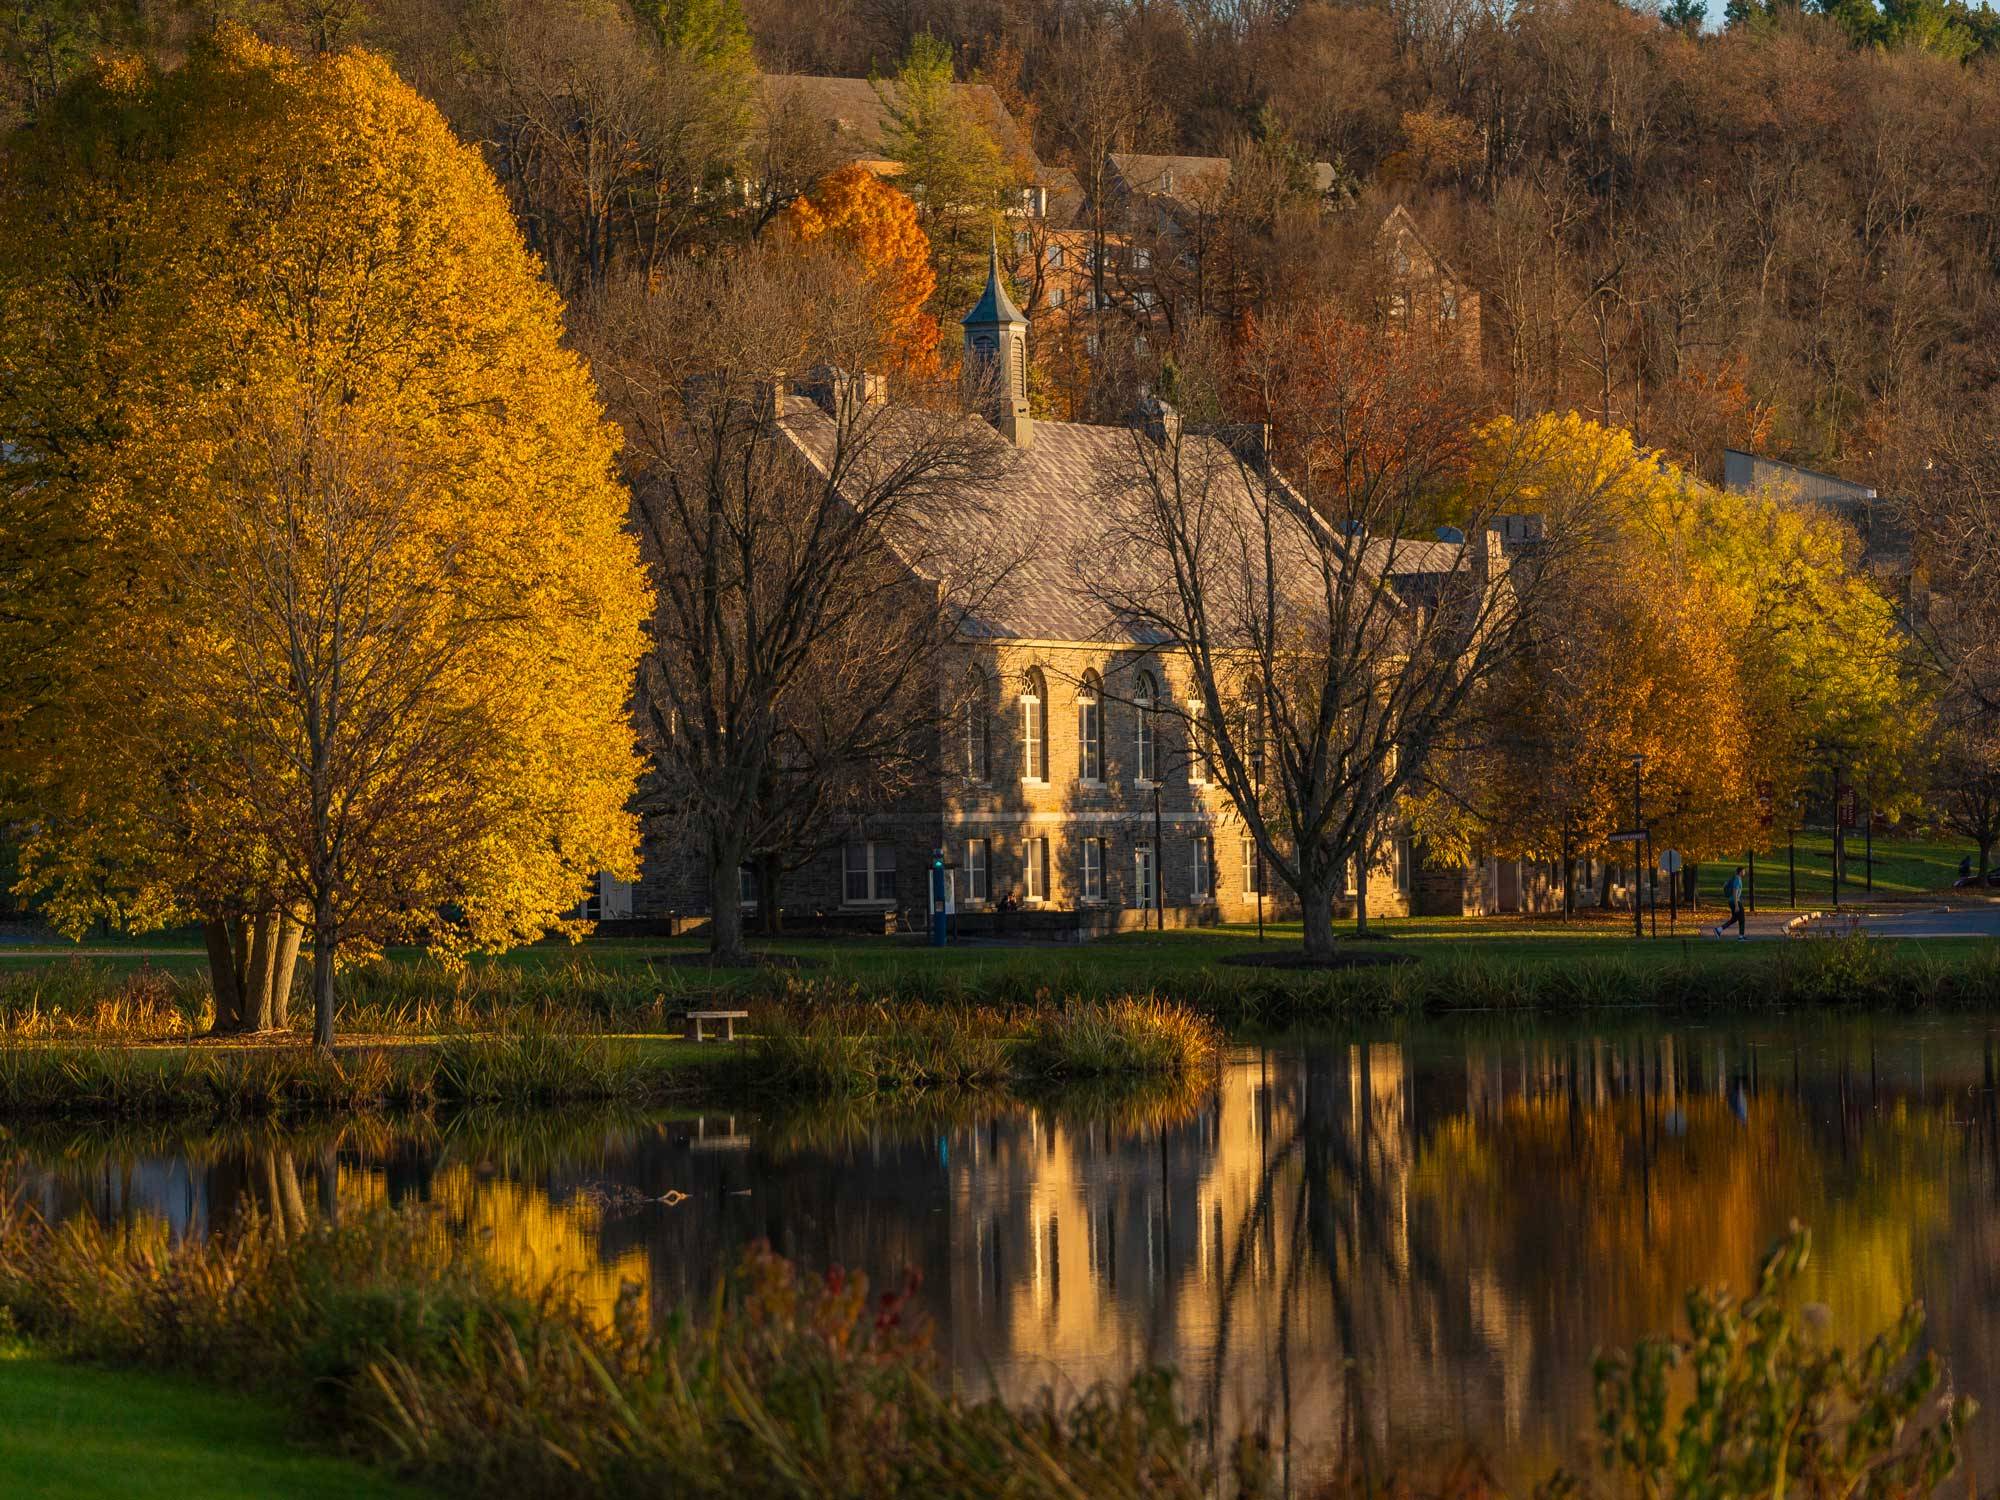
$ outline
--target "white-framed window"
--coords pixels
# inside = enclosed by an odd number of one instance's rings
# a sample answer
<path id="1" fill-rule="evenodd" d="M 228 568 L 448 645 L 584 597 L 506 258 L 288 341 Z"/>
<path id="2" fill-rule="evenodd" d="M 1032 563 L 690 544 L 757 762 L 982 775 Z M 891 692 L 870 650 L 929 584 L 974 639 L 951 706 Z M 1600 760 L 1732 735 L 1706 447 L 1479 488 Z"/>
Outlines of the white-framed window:
<path id="1" fill-rule="evenodd" d="M 1242 884 L 1242 894 L 1253 898 L 1261 891 L 1261 861 L 1255 838 L 1245 837 L 1238 842 L 1243 871 Z"/>
<path id="2" fill-rule="evenodd" d="M 1080 686 L 1077 698 L 1079 757 L 1079 779 L 1086 782 L 1101 782 L 1103 778 L 1103 708 L 1099 681 L 1095 673 L 1087 673 Z"/>
<path id="3" fill-rule="evenodd" d="M 754 908 L 759 904 L 760 888 L 757 869 L 752 863 L 739 866 L 738 897 L 739 907 Z"/>
<path id="4" fill-rule="evenodd" d="M 875 841 L 848 843 L 845 852 L 844 900 L 850 904 L 893 904 L 896 899 L 896 853 L 893 843 Z"/>
<path id="5" fill-rule="evenodd" d="M 1024 679 L 1020 700 L 1022 757 L 1022 779 L 1028 781 L 1044 781 L 1048 780 L 1047 753 L 1047 686 L 1043 673 L 1038 669 L 1031 669 Z"/>
<path id="6" fill-rule="evenodd" d="M 1135 775 L 1139 782 L 1150 782 L 1157 779 L 1157 735 L 1156 712 L 1157 690 L 1154 678 L 1149 672 L 1142 671 L 1137 678 L 1134 691 L 1136 714 L 1135 737 Z"/>
<path id="7" fill-rule="evenodd" d="M 1087 355 L 1094 357 L 1099 353 L 1100 345 L 1100 336 L 1094 331 L 1086 334 L 1084 342 Z"/>
<path id="8" fill-rule="evenodd" d="M 1151 253 L 1149 248 L 1143 247 L 1135 247 L 1132 254 L 1132 262 L 1135 269 L 1142 270 L 1150 269 L 1151 261 Z"/>
<path id="9" fill-rule="evenodd" d="M 1193 842 L 1193 888 L 1191 894 L 1195 900 L 1207 900 L 1214 894 L 1213 841 L 1209 836 L 1203 835 L 1195 838 Z"/>
<path id="10" fill-rule="evenodd" d="M 1210 761 L 1213 751 L 1212 742 L 1203 705 L 1198 701 L 1188 704 L 1188 715 L 1190 750 L 1188 776 L 1191 784 L 1204 785 L 1210 781 Z"/>
<path id="11" fill-rule="evenodd" d="M 990 844 L 986 838 L 967 839 L 965 850 L 965 899 L 969 902 L 987 902 L 990 898 Z"/>
<path id="12" fill-rule="evenodd" d="M 1050 289 L 1049 296 L 1049 302 L 1052 309 L 1059 309 L 1063 307 L 1067 299 L 1066 289 L 1062 287 L 1055 287 Z"/>
<path id="13" fill-rule="evenodd" d="M 1025 869 L 1024 873 L 1027 901 L 1047 901 L 1049 887 L 1048 842 L 1045 838 L 1035 837 L 1025 841 Z"/>
<path id="14" fill-rule="evenodd" d="M 1052 243 L 1047 247 L 1046 262 L 1050 268 L 1062 268 L 1065 263 L 1065 253 L 1064 246 L 1060 243 Z"/>
<path id="15" fill-rule="evenodd" d="M 1087 838 L 1082 841 L 1081 860 L 1081 898 L 1087 902 L 1102 901 L 1104 894 L 1104 879 L 1105 847 L 1104 840 L 1097 838 Z"/>
<path id="16" fill-rule="evenodd" d="M 1396 890 L 1406 895 L 1412 890 L 1413 852 L 1411 837 L 1406 834 L 1397 838 L 1394 843 L 1395 873 Z"/>
<path id="17" fill-rule="evenodd" d="M 1154 847 L 1150 841 L 1142 841 L 1135 846 L 1134 861 L 1135 889 L 1138 906 L 1151 909 L 1156 903 L 1155 882 L 1157 871 Z"/>
<path id="18" fill-rule="evenodd" d="M 963 742 L 962 749 L 964 771 L 968 778 L 977 781 L 987 780 L 990 773 L 990 725 L 989 682 L 984 671 L 975 665 L 968 673 L 964 689 L 965 697 L 962 727 Z"/>
<path id="19" fill-rule="evenodd" d="M 584 898 L 573 911 L 576 918 L 589 921 L 629 919 L 632 915 L 632 884 L 617 878 L 608 872 L 599 872 L 591 878 Z"/>
<path id="20" fill-rule="evenodd" d="M 1444 321 L 1454 321 L 1458 314 L 1458 299 L 1456 289 L 1450 286 L 1446 286 L 1441 295 L 1441 311 Z"/>
<path id="21" fill-rule="evenodd" d="M 1014 252 L 1017 257 L 1024 257 L 1030 255 L 1032 248 L 1032 239 L 1029 230 L 1016 230 L 1014 237 Z M 1032 200 L 1033 188 L 1022 189 L 1022 210 L 1031 214 L 1033 210 Z"/>

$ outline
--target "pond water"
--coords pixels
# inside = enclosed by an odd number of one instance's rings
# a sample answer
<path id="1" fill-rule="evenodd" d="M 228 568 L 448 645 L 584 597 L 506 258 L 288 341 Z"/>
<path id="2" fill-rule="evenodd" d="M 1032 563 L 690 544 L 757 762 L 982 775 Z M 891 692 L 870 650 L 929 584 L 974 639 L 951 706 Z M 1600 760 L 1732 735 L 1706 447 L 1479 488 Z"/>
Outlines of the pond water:
<path id="1" fill-rule="evenodd" d="M 1266 1420 L 1302 1475 L 1364 1442 L 1375 1451 L 1443 1459 L 1471 1444 L 1518 1482 L 1578 1456 L 1588 1428 L 1592 1352 L 1674 1324 L 1690 1284 L 1746 1281 L 1760 1253 L 1793 1217 L 1815 1229 L 1811 1290 L 1848 1340 L 1885 1325 L 1909 1297 L 1924 1297 L 1955 1387 L 2000 1403 L 2000 1175 L 1994 1027 L 1982 1020 L 1818 1017 L 1692 1022 L 1644 1017 L 1586 1028 L 1491 1024 L 1399 1030 L 1231 1052 L 1216 1087 L 1179 1099 L 969 1109 L 930 1121 L 734 1115 L 597 1123 L 469 1120 L 409 1135 L 371 1128 L 251 1141 L 112 1143 L 27 1136 L 28 1190 L 52 1213 L 163 1220 L 172 1234 L 201 1234 L 250 1201 L 297 1217 L 378 1202 L 431 1204 L 446 1232 L 477 1238 L 528 1281 L 561 1275 L 602 1308 L 630 1281 L 659 1309 L 705 1295 L 745 1243 L 760 1238 L 815 1268 L 837 1262 L 886 1284 L 914 1268 L 945 1366 L 966 1386 L 1024 1399 L 1049 1382 L 1071 1388 L 1165 1361 L 1183 1371 L 1186 1397 L 1221 1427 Z M 1994 1472 L 2000 1425 L 1982 1418 L 1973 1434 L 1979 1472 Z"/>

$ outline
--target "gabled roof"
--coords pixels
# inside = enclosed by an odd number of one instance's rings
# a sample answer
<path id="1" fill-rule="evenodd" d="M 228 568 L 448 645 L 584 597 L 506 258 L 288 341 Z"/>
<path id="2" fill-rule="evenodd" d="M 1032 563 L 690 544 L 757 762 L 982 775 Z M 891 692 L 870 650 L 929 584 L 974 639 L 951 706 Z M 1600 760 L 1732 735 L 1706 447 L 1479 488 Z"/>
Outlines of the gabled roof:
<path id="1" fill-rule="evenodd" d="M 959 556 L 1005 572 L 1004 581 L 971 603 L 962 629 L 972 638 L 1156 645 L 1162 638 L 1119 611 L 1109 600 L 1155 598 L 1166 585 L 1162 578 L 1115 576 L 1138 569 L 1119 562 L 1135 549 L 1119 544 L 1118 486 L 1140 439 L 1131 428 L 1036 420 L 1032 445 L 1020 450 L 1005 442 L 981 418 L 965 418 L 977 438 L 993 443 L 994 476 L 979 487 L 976 504 L 950 507 L 924 519 L 924 533 L 904 555 Z M 1192 434 L 1184 440 L 1182 467 L 1204 471 L 1207 507 L 1217 516 L 1251 521 L 1256 503 L 1242 468 L 1221 442 Z M 836 435 L 835 424 L 818 405 L 794 396 L 785 402 L 784 431 L 805 457 L 824 471 Z"/>
<path id="2" fill-rule="evenodd" d="M 771 100 L 792 99 L 820 117 L 853 160 L 887 161 L 887 143 L 894 127 L 889 104 L 897 98 L 898 86 L 893 80 L 789 74 L 765 74 L 763 84 Z M 1043 172 L 1030 140 L 992 86 L 984 84 L 954 83 L 954 95 L 966 112 L 990 134 L 1005 156 L 1028 165 L 1039 177 Z"/>

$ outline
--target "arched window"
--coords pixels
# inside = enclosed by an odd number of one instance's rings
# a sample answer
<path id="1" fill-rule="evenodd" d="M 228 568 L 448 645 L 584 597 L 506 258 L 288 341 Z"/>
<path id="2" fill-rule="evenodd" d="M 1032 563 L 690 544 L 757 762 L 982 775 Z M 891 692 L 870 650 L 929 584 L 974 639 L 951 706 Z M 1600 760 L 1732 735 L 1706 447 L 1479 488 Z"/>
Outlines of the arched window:
<path id="1" fill-rule="evenodd" d="M 1138 673 L 1134 693 L 1136 713 L 1135 775 L 1139 781 L 1149 782 L 1157 779 L 1157 737 L 1156 714 L 1157 692 L 1155 680 L 1149 672 Z"/>
<path id="2" fill-rule="evenodd" d="M 963 770 L 967 777 L 976 781 L 986 781 L 990 772 L 990 717 L 989 682 L 984 671 L 975 665 L 967 674 L 963 690 L 964 694 L 962 729 Z"/>
<path id="3" fill-rule="evenodd" d="M 1212 739 L 1203 703 L 1199 699 L 1189 702 L 1187 709 L 1189 752 L 1188 776 L 1191 783 L 1206 784 L 1210 782 L 1213 753 Z"/>
<path id="4" fill-rule="evenodd" d="M 1103 780 L 1103 713 L 1101 684 L 1095 672 L 1086 674 L 1080 686 L 1077 697 L 1079 756 L 1079 778 L 1089 783 Z"/>
<path id="5" fill-rule="evenodd" d="M 1047 781 L 1047 756 L 1046 683 L 1041 669 L 1031 669 L 1024 677 L 1020 700 L 1022 758 L 1022 779 L 1032 781 Z"/>

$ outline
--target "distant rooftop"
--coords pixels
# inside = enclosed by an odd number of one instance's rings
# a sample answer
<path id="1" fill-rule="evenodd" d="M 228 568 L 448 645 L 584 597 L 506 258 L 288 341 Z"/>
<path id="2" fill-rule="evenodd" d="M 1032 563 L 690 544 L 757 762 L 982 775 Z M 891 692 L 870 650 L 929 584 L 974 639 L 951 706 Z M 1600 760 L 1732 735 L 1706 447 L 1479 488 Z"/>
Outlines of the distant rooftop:
<path id="1" fill-rule="evenodd" d="M 854 160 L 885 161 L 893 125 L 889 104 L 897 98 L 898 85 L 892 80 L 788 74 L 765 74 L 764 85 L 773 101 L 792 98 L 822 118 Z M 1042 171 L 1031 142 L 994 89 L 986 84 L 954 83 L 954 94 L 972 118 L 990 134 L 1006 157 L 1028 164 L 1038 175 Z"/>

